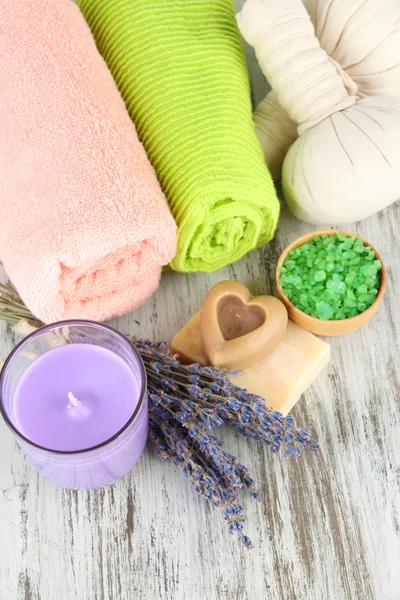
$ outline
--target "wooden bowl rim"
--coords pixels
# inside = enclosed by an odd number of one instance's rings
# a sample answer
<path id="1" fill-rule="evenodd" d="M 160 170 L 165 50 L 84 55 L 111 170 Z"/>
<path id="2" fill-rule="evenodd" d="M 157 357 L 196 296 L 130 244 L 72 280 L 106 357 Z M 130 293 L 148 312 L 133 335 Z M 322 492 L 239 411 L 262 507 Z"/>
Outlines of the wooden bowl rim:
<path id="1" fill-rule="evenodd" d="M 374 246 L 362 237 L 357 234 L 340 229 L 324 229 L 310 232 L 299 237 L 289 244 L 281 254 L 276 267 L 276 280 L 278 293 L 284 298 L 286 303 L 290 306 L 293 311 L 305 316 L 311 321 L 319 324 L 324 323 L 330 324 L 341 323 L 354 323 L 362 317 L 365 324 L 374 315 L 378 304 L 381 302 L 386 285 L 386 270 L 381 256 Z M 380 273 L 380 288 L 374 302 L 364 311 L 355 316 L 344 319 L 337 319 L 325 320 L 309 315 L 294 305 L 284 293 L 280 281 L 280 269 L 289 252 L 309 241 L 316 235 L 321 236 L 325 234 L 332 235 L 337 233 L 342 233 L 349 237 L 355 237 L 362 240 L 364 244 L 370 247 L 375 253 L 376 259 L 381 261 L 382 267 Z M 371 313 L 367 319 L 364 317 Z"/>

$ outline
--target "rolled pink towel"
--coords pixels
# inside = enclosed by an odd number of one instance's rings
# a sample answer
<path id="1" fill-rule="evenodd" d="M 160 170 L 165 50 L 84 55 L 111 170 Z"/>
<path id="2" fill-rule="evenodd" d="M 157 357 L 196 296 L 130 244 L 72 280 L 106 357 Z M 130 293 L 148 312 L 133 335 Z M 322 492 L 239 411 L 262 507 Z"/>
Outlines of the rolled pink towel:
<path id="1" fill-rule="evenodd" d="M 69 0 L 0 0 L 0 257 L 10 278 L 31 310 L 45 322 L 69 318 L 104 320 L 131 310 L 146 300 L 157 288 L 162 268 L 175 256 L 176 226 L 154 173 L 110 73 L 98 52 L 89 29 L 77 6 Z"/>

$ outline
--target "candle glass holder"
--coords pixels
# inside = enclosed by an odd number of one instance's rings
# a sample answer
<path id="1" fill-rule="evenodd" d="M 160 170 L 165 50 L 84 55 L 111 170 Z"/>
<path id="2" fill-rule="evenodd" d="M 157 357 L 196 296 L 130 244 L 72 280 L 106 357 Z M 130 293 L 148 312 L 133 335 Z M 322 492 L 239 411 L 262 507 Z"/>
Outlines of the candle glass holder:
<path id="1" fill-rule="evenodd" d="M 56 484 L 71 489 L 95 489 L 111 484 L 129 472 L 138 460 L 146 444 L 148 429 L 148 406 L 146 374 L 143 362 L 139 354 L 132 344 L 121 334 L 108 326 L 93 322 L 73 320 L 48 325 L 36 331 L 23 340 L 11 353 L 4 364 L 0 377 L 0 410 L 5 421 L 12 431 L 27 456 L 39 472 Z M 125 361 L 138 385 L 139 397 L 128 420 L 116 434 L 97 445 L 79 450 L 67 451 L 43 447 L 30 440 L 20 429 L 17 422 L 15 397 L 18 385 L 29 366 L 40 357 L 54 349 L 69 344 L 89 344 L 96 345 L 111 351 Z"/>

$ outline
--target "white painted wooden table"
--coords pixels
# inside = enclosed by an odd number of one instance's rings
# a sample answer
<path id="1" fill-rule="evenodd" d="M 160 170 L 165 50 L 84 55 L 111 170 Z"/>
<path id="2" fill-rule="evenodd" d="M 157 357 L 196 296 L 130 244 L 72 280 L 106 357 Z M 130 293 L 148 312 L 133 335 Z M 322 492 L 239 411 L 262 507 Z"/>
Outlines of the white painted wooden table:
<path id="1" fill-rule="evenodd" d="M 77 493 L 58 488 L 39 476 L 23 455 L 3 421 L 0 425 L 0 600 L 378 600 L 400 600 L 400 418 L 399 414 L 400 346 L 400 203 L 383 213 L 349 228 L 372 242 L 383 255 L 388 273 L 387 293 L 379 313 L 364 330 L 332 340 L 332 362 L 292 412 L 300 424 L 310 424 L 321 443 L 322 452 L 297 461 L 271 455 L 263 448 L 228 431 L 221 432 L 227 448 L 249 466 L 264 495 L 261 504 L 244 497 L 248 531 L 256 550 L 247 553 L 234 537 L 229 536 L 219 512 L 193 495 L 186 479 L 147 450 L 135 469 L 119 483 L 104 490 Z M 248 285 L 254 293 L 274 293 L 275 261 L 288 242 L 312 228 L 293 219 L 284 207 L 275 241 L 234 265 L 211 275 L 166 274 L 155 296 L 136 312 L 112 322 L 121 332 L 168 340 L 199 307 L 210 285 L 224 278 L 236 278 Z M 267 87 L 249 51 L 249 62 L 255 102 L 259 100 Z M 3 324 L 0 329 L 0 359 L 4 358 L 18 340 L 11 328 Z"/>

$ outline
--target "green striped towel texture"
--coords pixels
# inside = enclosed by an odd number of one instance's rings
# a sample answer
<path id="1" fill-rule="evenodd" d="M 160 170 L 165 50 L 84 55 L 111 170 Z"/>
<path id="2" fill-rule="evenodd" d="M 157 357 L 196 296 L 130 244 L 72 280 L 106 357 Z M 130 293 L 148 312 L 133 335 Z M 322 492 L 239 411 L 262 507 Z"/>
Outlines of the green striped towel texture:
<path id="1" fill-rule="evenodd" d="M 273 183 L 264 161 L 262 151 L 254 131 L 248 75 L 241 37 L 237 27 L 233 0 L 79 0 L 80 7 L 94 35 L 98 48 L 114 77 L 142 142 L 154 167 L 179 228 L 177 253 L 170 266 L 177 271 L 213 271 L 240 258 L 249 251 L 269 241 L 273 236 L 279 216 L 279 205 Z"/>

